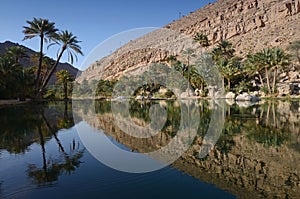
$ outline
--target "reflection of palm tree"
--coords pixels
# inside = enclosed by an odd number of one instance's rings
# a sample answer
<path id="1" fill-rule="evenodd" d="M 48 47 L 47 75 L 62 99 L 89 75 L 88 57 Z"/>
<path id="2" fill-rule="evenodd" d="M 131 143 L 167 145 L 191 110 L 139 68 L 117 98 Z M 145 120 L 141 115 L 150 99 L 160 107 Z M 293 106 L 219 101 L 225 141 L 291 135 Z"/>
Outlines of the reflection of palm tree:
<path id="1" fill-rule="evenodd" d="M 56 132 L 58 128 L 52 127 L 47 120 L 43 113 L 40 113 L 38 131 L 43 158 L 43 167 L 39 168 L 35 165 L 29 165 L 28 176 L 34 179 L 35 183 L 39 184 L 43 184 L 50 183 L 57 181 L 59 176 L 63 173 L 69 174 L 74 171 L 79 167 L 81 163 L 80 159 L 81 159 L 83 155 L 84 149 L 80 149 L 80 145 L 76 143 L 74 139 L 70 145 L 70 151 L 71 152 L 67 153 L 58 137 Z M 45 141 L 42 130 L 43 122 L 49 131 L 50 131 L 57 143 L 59 148 L 59 151 L 63 154 L 64 160 L 57 160 L 55 161 L 51 159 L 47 161 L 46 156 Z M 65 112 L 63 117 L 68 117 L 67 113 Z M 68 110 L 66 106 L 68 104 L 65 104 L 65 111 Z"/>

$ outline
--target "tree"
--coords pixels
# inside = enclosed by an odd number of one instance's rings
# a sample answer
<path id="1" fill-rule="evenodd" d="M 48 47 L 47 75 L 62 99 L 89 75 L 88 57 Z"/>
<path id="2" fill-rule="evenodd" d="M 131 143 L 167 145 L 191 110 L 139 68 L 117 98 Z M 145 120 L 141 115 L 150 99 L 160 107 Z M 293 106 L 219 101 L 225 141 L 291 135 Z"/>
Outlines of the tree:
<path id="1" fill-rule="evenodd" d="M 25 36 L 23 40 L 31 39 L 35 37 L 40 37 L 40 52 L 38 68 L 37 73 L 35 80 L 35 83 L 36 91 L 38 91 L 40 83 L 40 77 L 42 65 L 43 55 L 43 50 L 44 42 L 47 43 L 57 37 L 57 33 L 55 33 L 59 30 L 55 28 L 55 23 L 51 22 L 50 23 L 48 19 L 37 18 L 33 18 L 33 21 L 25 21 L 27 22 L 29 26 L 23 26 L 24 29 L 23 32 Z"/>
<path id="2" fill-rule="evenodd" d="M 198 34 L 197 32 L 193 39 L 198 42 L 199 42 L 199 43 L 202 47 L 206 47 L 209 46 L 209 41 L 207 35 L 206 35 L 202 33 L 198 32 Z"/>
<path id="3" fill-rule="evenodd" d="M 7 56 L 12 58 L 13 59 L 15 63 L 19 63 L 19 59 L 23 58 L 27 58 L 28 57 L 27 52 L 23 47 L 19 46 L 13 46 L 9 48 L 8 47 L 6 54 Z"/>
<path id="4" fill-rule="evenodd" d="M 243 64 L 244 67 L 243 70 L 246 74 L 247 75 L 251 77 L 257 75 L 260 81 L 262 87 L 263 86 L 265 85 L 263 79 L 262 75 L 263 75 L 264 64 L 260 61 L 258 56 L 255 55 L 257 54 L 248 54 L 246 57 L 246 59 Z"/>
<path id="5" fill-rule="evenodd" d="M 273 81 L 272 92 L 275 93 L 276 81 L 277 81 L 278 69 L 280 69 L 288 65 L 289 63 L 289 56 L 280 48 L 273 48 L 272 51 L 272 62 L 271 60 L 270 64 L 273 69 Z"/>
<path id="6" fill-rule="evenodd" d="M 230 90 L 231 86 L 231 79 L 240 74 L 240 58 L 234 56 L 235 50 L 233 47 L 232 43 L 231 43 L 226 40 L 222 40 L 211 52 L 212 59 L 213 59 L 218 69 L 224 77 L 223 79 L 223 87 L 224 85 L 224 78 L 227 80 L 228 86 L 228 90 Z"/>
<path id="7" fill-rule="evenodd" d="M 82 41 L 78 41 L 76 36 L 74 36 L 72 32 L 68 32 L 66 29 L 66 31 L 62 31 L 59 33 L 55 39 L 55 42 L 56 44 L 61 46 L 60 52 L 58 55 L 58 57 L 55 63 L 52 67 L 50 71 L 47 75 L 41 86 L 39 90 L 38 95 L 40 95 L 43 90 L 46 86 L 49 81 L 51 76 L 54 72 L 64 52 L 67 51 L 68 55 L 68 59 L 73 65 L 74 57 L 75 56 L 77 62 L 77 54 L 83 55 L 82 50 L 81 52 L 81 47 L 77 44 L 81 42 Z"/>
<path id="8" fill-rule="evenodd" d="M 265 77 L 267 83 L 268 93 L 275 93 L 276 83 L 278 70 L 283 67 L 289 64 L 289 56 L 280 48 L 275 47 L 277 48 L 266 48 L 261 51 L 256 53 L 252 55 L 248 55 L 246 63 L 248 64 L 248 67 L 252 68 L 255 72 L 256 73 L 260 74 L 260 70 L 264 69 Z M 272 86 L 271 88 L 270 77 L 270 73 L 272 72 L 273 77 L 273 81 Z"/>
<path id="9" fill-rule="evenodd" d="M 190 84 L 190 59 L 191 57 L 195 57 L 195 51 L 193 49 L 189 48 L 188 48 L 182 52 L 185 57 L 186 57 L 187 61 L 188 77 L 188 81 Z M 188 96 L 190 96 L 189 89 L 188 87 Z"/>
<path id="10" fill-rule="evenodd" d="M 226 40 L 222 40 L 217 46 L 217 47 L 213 49 L 212 53 L 213 55 L 213 59 L 216 61 L 218 61 L 217 57 L 218 58 L 222 58 L 229 59 L 233 57 L 235 52 L 235 49 L 233 48 L 233 44 Z"/>
<path id="11" fill-rule="evenodd" d="M 63 85 L 64 95 L 64 99 L 68 99 L 68 83 L 74 81 L 74 77 L 66 70 L 61 70 L 56 73 L 57 79 L 57 83 L 58 83 Z"/>
<path id="12" fill-rule="evenodd" d="M 219 70 L 224 77 L 227 80 L 228 90 L 229 92 L 231 88 L 231 80 L 235 77 L 239 75 L 241 70 L 240 69 L 241 67 L 240 58 L 236 57 L 234 57 L 228 60 L 224 58 L 217 66 Z"/>

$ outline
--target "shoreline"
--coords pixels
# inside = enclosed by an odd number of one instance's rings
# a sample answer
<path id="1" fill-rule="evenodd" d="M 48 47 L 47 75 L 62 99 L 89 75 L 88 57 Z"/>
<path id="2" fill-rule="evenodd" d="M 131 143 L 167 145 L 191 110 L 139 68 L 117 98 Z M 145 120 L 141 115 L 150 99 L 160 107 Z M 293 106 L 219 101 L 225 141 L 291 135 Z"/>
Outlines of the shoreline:
<path id="1" fill-rule="evenodd" d="M 16 105 L 25 104 L 31 102 L 31 100 L 29 99 L 24 100 L 26 101 L 20 101 L 17 99 L 0 99 L 0 108 L 11 106 Z"/>
<path id="2" fill-rule="evenodd" d="M 78 101 L 83 100 L 93 100 L 97 101 L 106 100 L 114 100 L 113 98 L 109 97 L 100 97 L 92 98 L 86 97 L 88 98 L 70 98 L 66 100 L 67 99 L 52 99 L 50 100 L 44 99 L 40 101 L 35 101 L 38 102 L 51 102 L 64 101 L 71 102 L 74 100 Z M 0 99 L 0 108 L 2 108 L 10 106 L 25 104 L 33 102 L 35 102 L 30 99 L 26 99 L 25 101 L 20 101 L 17 99 Z M 263 100 L 281 100 L 285 101 L 287 100 L 296 101 L 300 100 L 300 96 L 279 97 L 274 97 L 268 96 L 270 97 L 261 97 L 258 99 Z M 136 99 L 138 101 L 157 100 L 176 100 L 176 98 L 149 98 L 145 99 Z M 204 97 L 192 96 L 191 97 L 183 98 L 182 97 L 183 100 L 190 99 L 197 99 L 208 100 L 213 98 Z M 219 98 L 215 98 L 217 99 L 232 100 L 236 101 L 235 99 Z M 135 98 L 129 98 L 127 99 L 132 99 L 134 100 Z"/>

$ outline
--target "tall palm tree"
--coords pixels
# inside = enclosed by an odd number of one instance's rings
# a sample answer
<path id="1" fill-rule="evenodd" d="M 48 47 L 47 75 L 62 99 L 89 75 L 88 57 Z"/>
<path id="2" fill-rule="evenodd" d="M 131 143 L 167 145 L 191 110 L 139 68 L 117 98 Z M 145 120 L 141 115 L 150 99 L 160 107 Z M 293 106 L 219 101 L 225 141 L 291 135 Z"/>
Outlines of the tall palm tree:
<path id="1" fill-rule="evenodd" d="M 78 44 L 78 43 L 82 42 L 77 40 L 77 36 L 74 36 L 72 32 L 68 32 L 66 29 L 66 31 L 62 31 L 60 32 L 55 40 L 56 44 L 60 45 L 61 47 L 60 52 L 58 55 L 58 57 L 55 63 L 52 67 L 50 71 L 47 75 L 41 86 L 39 90 L 38 95 L 40 95 L 43 90 L 46 86 L 55 70 L 61 58 L 65 51 L 67 51 L 68 55 L 68 59 L 73 65 L 74 60 L 74 56 L 77 62 L 77 54 L 83 55 L 81 48 Z"/>
<path id="2" fill-rule="evenodd" d="M 8 51 L 6 52 L 7 56 L 11 57 L 15 62 L 15 63 L 19 63 L 19 59 L 23 58 L 27 58 L 28 57 L 27 52 L 23 47 L 19 46 L 12 46 L 6 50 Z"/>
<path id="3" fill-rule="evenodd" d="M 64 95 L 64 99 L 68 99 L 68 83 L 73 81 L 74 79 L 74 77 L 66 70 L 61 70 L 56 73 L 58 83 L 63 85 Z"/>
<path id="4" fill-rule="evenodd" d="M 25 36 L 23 40 L 31 39 L 36 37 L 40 37 L 40 52 L 38 69 L 37 74 L 35 81 L 36 90 L 37 92 L 40 84 L 40 75 L 42 66 L 43 54 L 43 50 L 44 42 L 47 43 L 57 36 L 56 32 L 59 30 L 55 28 L 55 23 L 51 22 L 50 23 L 48 19 L 37 18 L 33 18 L 33 21 L 25 21 L 27 22 L 29 26 L 23 26 L 24 29 L 23 32 Z"/>
<path id="5" fill-rule="evenodd" d="M 193 39 L 195 39 L 193 40 L 198 42 L 199 42 L 199 43 L 202 47 L 206 47 L 209 46 L 209 41 L 207 35 L 206 35 L 202 33 L 199 32 L 197 33 L 196 34 Z"/>

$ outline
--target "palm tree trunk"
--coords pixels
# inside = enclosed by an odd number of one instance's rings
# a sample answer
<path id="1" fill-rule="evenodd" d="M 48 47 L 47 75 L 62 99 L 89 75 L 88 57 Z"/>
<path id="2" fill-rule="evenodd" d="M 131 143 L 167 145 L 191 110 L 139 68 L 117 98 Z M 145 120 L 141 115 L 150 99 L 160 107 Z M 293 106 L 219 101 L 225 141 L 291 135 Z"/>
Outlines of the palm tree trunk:
<path id="1" fill-rule="evenodd" d="M 47 166 L 46 155 L 45 146 L 44 137 L 42 133 L 41 126 L 38 127 L 38 132 L 40 140 L 41 149 L 42 149 L 43 165 L 44 172 L 47 176 Z"/>
<path id="2" fill-rule="evenodd" d="M 264 87 L 264 84 L 262 76 L 258 71 L 258 75 L 262 86 Z"/>
<path id="3" fill-rule="evenodd" d="M 266 72 L 265 76 L 266 76 L 268 91 L 270 95 L 271 92 L 270 83 L 269 78 L 269 74 L 268 69 L 265 65 L 265 74 Z"/>
<path id="4" fill-rule="evenodd" d="M 277 67 L 275 67 L 273 75 L 273 81 L 272 92 L 275 93 L 276 80 L 277 76 Z"/>
<path id="5" fill-rule="evenodd" d="M 64 45 L 55 63 L 52 67 L 50 71 L 42 84 L 39 90 L 38 95 L 41 95 L 42 92 L 46 86 L 55 70 L 64 52 L 66 48 Z"/>
<path id="6" fill-rule="evenodd" d="M 68 81 L 64 82 L 64 99 L 68 99 L 67 88 L 67 82 Z"/>
<path id="7" fill-rule="evenodd" d="M 228 91 L 230 91 L 231 87 L 231 83 L 230 78 L 227 78 L 228 86 Z"/>
<path id="8" fill-rule="evenodd" d="M 36 91 L 37 92 L 38 92 L 40 83 L 40 77 L 42 65 L 43 55 L 43 45 L 44 35 L 42 32 L 40 35 L 40 49 L 39 62 L 37 74 L 36 81 L 35 79 L 36 86 L 35 84 L 36 88 L 35 87 Z"/>
<path id="9" fill-rule="evenodd" d="M 188 97 L 190 97 L 190 72 L 189 59 L 189 55 L 188 57 Z"/>

